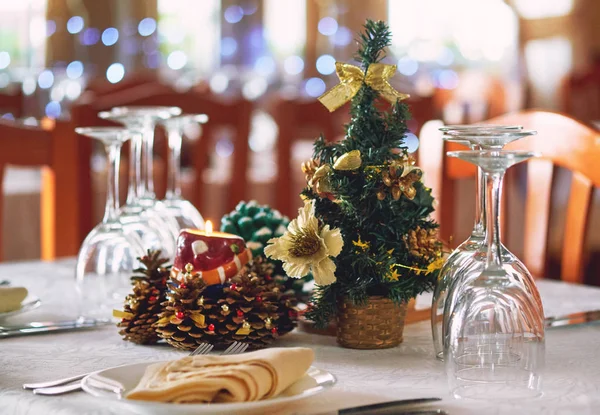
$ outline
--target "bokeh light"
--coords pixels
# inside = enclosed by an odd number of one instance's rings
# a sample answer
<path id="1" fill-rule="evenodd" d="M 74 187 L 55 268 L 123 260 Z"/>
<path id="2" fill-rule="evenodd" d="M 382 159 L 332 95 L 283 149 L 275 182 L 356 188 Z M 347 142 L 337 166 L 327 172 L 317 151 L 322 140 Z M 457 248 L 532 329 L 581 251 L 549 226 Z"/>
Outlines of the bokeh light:
<path id="1" fill-rule="evenodd" d="M 60 117 L 61 111 L 61 106 L 59 102 L 53 101 L 51 101 L 46 105 L 45 110 L 45 115 L 51 118 L 56 118 Z"/>
<path id="2" fill-rule="evenodd" d="M 229 78 L 223 73 L 216 73 L 210 80 L 209 85 L 212 91 L 217 94 L 223 93 L 227 90 L 229 83 Z"/>
<path id="3" fill-rule="evenodd" d="M 291 75 L 295 75 L 299 74 L 303 71 L 304 67 L 304 62 L 302 58 L 298 56 L 294 55 L 285 59 L 284 64 L 284 69 L 287 73 Z"/>
<path id="4" fill-rule="evenodd" d="M 187 63 L 187 58 L 186 54 L 182 51 L 177 51 L 171 52 L 167 58 L 167 64 L 171 69 L 176 70 L 182 69 Z"/>
<path id="5" fill-rule="evenodd" d="M 447 66 L 451 65 L 454 61 L 454 54 L 449 48 L 445 47 L 444 47 L 440 53 L 437 59 L 436 58 L 437 63 L 443 66 Z"/>
<path id="6" fill-rule="evenodd" d="M 115 44 L 118 40 L 119 38 L 119 30 L 113 27 L 109 27 L 111 28 L 108 28 L 103 31 L 101 39 L 102 39 L 102 43 L 106 46 L 111 46 Z"/>
<path id="7" fill-rule="evenodd" d="M 10 81 L 10 75 L 9 77 L 8 73 L 2 72 L 4 73 L 0 73 L 0 88 L 4 88 L 9 85 Z"/>
<path id="8" fill-rule="evenodd" d="M 156 20 L 152 18 L 148 17 L 141 20 L 138 25 L 138 33 L 142 36 L 146 37 L 151 35 L 156 31 L 157 25 Z"/>
<path id="9" fill-rule="evenodd" d="M 96 44 L 100 40 L 101 34 L 100 36 L 100 31 L 96 28 L 86 28 L 81 35 L 80 40 L 83 45 L 90 46 Z"/>
<path id="10" fill-rule="evenodd" d="M 231 140 L 227 138 L 223 138 L 216 143 L 215 148 L 217 155 L 223 158 L 227 158 L 231 156 L 233 153 L 234 149 L 234 145 Z"/>
<path id="11" fill-rule="evenodd" d="M 231 56 L 235 54 L 237 50 L 238 45 L 236 40 L 234 38 L 230 37 L 224 37 L 221 41 L 221 54 L 224 56 Z"/>
<path id="12" fill-rule="evenodd" d="M 276 72 L 276 62 L 272 57 L 268 56 L 262 56 L 257 59 L 255 63 L 254 68 L 258 73 L 264 76 L 268 76 Z"/>
<path id="13" fill-rule="evenodd" d="M 247 100 L 252 101 L 257 99 L 263 95 L 267 91 L 268 87 L 268 83 L 266 79 L 262 77 L 256 77 L 245 83 L 242 89 L 242 94 Z"/>
<path id="14" fill-rule="evenodd" d="M 332 43 L 336 46 L 345 46 L 349 45 L 352 41 L 353 35 L 352 31 L 348 28 L 344 26 L 340 26 L 333 36 L 330 38 Z"/>
<path id="15" fill-rule="evenodd" d="M 45 89 L 51 88 L 54 82 L 54 77 L 53 73 L 49 70 L 44 70 L 39 74 L 38 79 L 38 84 L 40 88 Z"/>
<path id="16" fill-rule="evenodd" d="M 69 100 L 74 100 L 78 98 L 81 94 L 82 90 L 82 86 L 79 82 L 73 81 L 69 81 L 66 88 L 65 95 Z"/>
<path id="17" fill-rule="evenodd" d="M 440 70 L 437 76 L 437 83 L 440 88 L 447 89 L 454 89 L 458 86 L 459 78 L 456 72 L 450 69 Z"/>
<path id="18" fill-rule="evenodd" d="M 59 102 L 63 100 L 65 96 L 65 89 L 60 83 L 52 88 L 50 94 L 50 100 L 55 101 Z"/>
<path id="19" fill-rule="evenodd" d="M 305 86 L 305 90 L 307 94 L 312 97 L 318 97 L 324 93 L 326 89 L 326 85 L 324 81 L 319 78 L 314 77 L 307 80 Z"/>
<path id="20" fill-rule="evenodd" d="M 47 28 L 47 23 L 44 17 L 40 16 L 37 16 L 32 18 L 29 22 L 29 39 L 32 46 L 37 47 L 41 46 L 46 40 Z"/>
<path id="21" fill-rule="evenodd" d="M 410 132 L 409 131 L 404 138 L 404 143 L 407 148 L 408 153 L 413 153 L 418 149 L 419 145 L 419 141 L 418 137 L 414 134 Z"/>
<path id="22" fill-rule="evenodd" d="M 227 7 L 227 8 L 224 13 L 224 19 L 229 23 L 236 23 L 242 20 L 242 19 L 244 15 L 244 10 L 238 5 L 234 5 Z"/>
<path id="23" fill-rule="evenodd" d="M 80 61 L 72 61 L 67 65 L 66 70 L 67 77 L 71 79 L 76 79 L 82 76 L 83 75 L 84 67 L 82 62 Z"/>
<path id="24" fill-rule="evenodd" d="M 400 73 L 406 76 L 412 76 L 417 72 L 419 67 L 418 62 L 411 58 L 406 56 L 399 59 L 397 64 L 397 68 Z"/>
<path id="25" fill-rule="evenodd" d="M 119 82 L 123 79 L 125 74 L 125 70 L 124 66 L 120 63 L 112 63 L 108 68 L 106 72 L 106 77 L 109 82 L 114 84 Z"/>
<path id="26" fill-rule="evenodd" d="M 53 20 L 47 20 L 46 23 L 46 36 L 49 37 L 53 35 L 56 31 L 57 25 L 56 27 L 56 22 Z"/>
<path id="27" fill-rule="evenodd" d="M 9 52 L 3 51 L 1 52 L 0 53 L 0 69 L 4 69 L 10 65 L 11 60 Z"/>
<path id="28" fill-rule="evenodd" d="M 78 33 L 83 29 L 84 25 L 84 21 L 82 17 L 80 16 L 72 16 L 67 22 L 67 31 L 72 34 L 74 34 Z"/>
<path id="29" fill-rule="evenodd" d="M 22 90 L 24 94 L 28 96 L 33 94 L 37 88 L 37 84 L 35 78 L 31 77 L 28 77 L 23 81 L 22 86 Z"/>
<path id="30" fill-rule="evenodd" d="M 13 114 L 11 113 L 7 113 L 3 114 L 0 118 L 8 120 L 14 120 L 15 118 Z"/>
<path id="31" fill-rule="evenodd" d="M 322 34 L 328 36 L 334 35 L 337 32 L 338 28 L 338 24 L 336 20 L 334 18 L 330 17 L 324 17 L 319 21 L 318 26 L 318 31 Z"/>
<path id="32" fill-rule="evenodd" d="M 335 72 L 335 62 L 336 62 L 334 57 L 330 55 L 322 55 L 317 59 L 316 64 L 317 71 L 323 75 L 327 75 L 331 74 Z"/>

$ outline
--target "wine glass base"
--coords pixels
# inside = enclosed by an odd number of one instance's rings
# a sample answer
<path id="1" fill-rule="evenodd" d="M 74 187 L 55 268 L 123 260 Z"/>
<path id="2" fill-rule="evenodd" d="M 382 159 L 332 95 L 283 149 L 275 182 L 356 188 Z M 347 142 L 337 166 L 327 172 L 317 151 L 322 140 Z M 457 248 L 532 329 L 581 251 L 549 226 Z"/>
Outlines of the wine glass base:
<path id="1" fill-rule="evenodd" d="M 479 384 L 472 384 L 460 386 L 452 390 L 453 397 L 457 399 L 493 401 L 500 402 L 525 400 L 529 400 L 539 398 L 543 395 L 542 391 L 536 388 L 532 389 L 525 383 L 520 384 L 504 383 L 488 384 L 490 383 L 483 383 Z"/>

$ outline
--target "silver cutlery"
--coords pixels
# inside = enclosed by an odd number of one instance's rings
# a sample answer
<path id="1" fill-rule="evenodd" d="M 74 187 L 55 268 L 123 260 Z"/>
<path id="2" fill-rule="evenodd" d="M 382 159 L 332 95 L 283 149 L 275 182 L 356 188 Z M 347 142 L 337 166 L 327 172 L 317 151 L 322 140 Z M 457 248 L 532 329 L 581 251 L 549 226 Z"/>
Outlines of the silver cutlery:
<path id="1" fill-rule="evenodd" d="M 58 331 L 70 331 L 84 329 L 88 329 L 113 324 L 112 320 L 108 319 L 79 319 L 77 320 L 72 320 L 53 322 L 34 322 L 23 325 L 15 326 L 0 326 L 0 339 L 19 336 L 57 332 Z"/>
<path id="2" fill-rule="evenodd" d="M 67 378 L 44 382 L 23 384 L 23 389 L 33 389 L 33 394 L 48 395 L 58 395 L 75 391 L 81 389 L 81 382 L 76 382 L 86 377 L 88 373 Z M 222 355 L 228 355 L 244 353 L 248 349 L 248 344 L 235 341 L 226 350 L 222 352 Z M 120 386 L 113 384 L 107 379 L 98 382 L 98 375 L 93 378 L 94 383 L 100 383 L 96 385 L 115 393 L 120 394 Z M 196 349 L 191 352 L 189 356 L 204 355 L 209 353 L 213 350 L 214 346 L 208 343 L 201 343 Z"/>
<path id="3" fill-rule="evenodd" d="M 412 408 L 412 406 L 425 404 L 439 401 L 442 399 L 435 397 L 430 398 L 425 398 L 411 399 L 392 401 L 369 405 L 360 406 L 338 410 L 320 414 L 318 415 L 372 415 L 370 414 L 377 415 L 389 414 L 400 415 L 447 415 L 447 413 L 441 409 L 418 409 Z M 411 407 L 409 408 L 403 409 L 403 407 Z"/>
<path id="4" fill-rule="evenodd" d="M 594 310 L 594 311 L 574 313 L 572 314 L 556 317 L 550 317 L 545 319 L 545 327 L 547 328 L 564 326 L 573 325 L 578 325 L 596 321 L 600 321 L 600 310 Z"/>

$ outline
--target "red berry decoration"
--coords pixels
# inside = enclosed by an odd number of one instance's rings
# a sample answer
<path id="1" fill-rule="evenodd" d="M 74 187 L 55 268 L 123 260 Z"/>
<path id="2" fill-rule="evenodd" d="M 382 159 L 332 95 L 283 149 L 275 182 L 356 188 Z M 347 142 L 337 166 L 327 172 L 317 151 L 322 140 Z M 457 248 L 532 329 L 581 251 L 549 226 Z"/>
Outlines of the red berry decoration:
<path id="1" fill-rule="evenodd" d="M 277 328 L 275 327 L 274 326 L 271 330 L 271 331 L 273 334 L 277 334 L 278 332 Z"/>
<path id="2" fill-rule="evenodd" d="M 157 297 L 155 296 L 150 296 L 149 299 L 150 302 L 155 302 L 157 299 Z"/>
<path id="3" fill-rule="evenodd" d="M 175 313 L 176 317 L 176 318 L 180 320 L 184 318 L 184 313 L 181 311 L 179 311 Z"/>
<path id="4" fill-rule="evenodd" d="M 264 277 L 266 281 L 272 281 L 273 278 L 269 275 L 267 275 Z"/>
<path id="5" fill-rule="evenodd" d="M 232 290 L 236 290 L 237 289 L 237 285 L 234 283 L 233 282 L 230 286 L 231 291 Z"/>
<path id="6" fill-rule="evenodd" d="M 167 282 L 166 278 L 163 278 L 161 282 L 161 285 L 165 286 Z"/>
<path id="7" fill-rule="evenodd" d="M 212 330 L 213 332 L 215 328 L 214 324 L 209 324 L 208 326 L 208 330 L 212 332 Z"/>
<path id="8" fill-rule="evenodd" d="M 185 283 L 181 283 L 183 284 L 180 284 L 179 288 L 183 289 L 187 289 L 187 285 Z"/>
<path id="9" fill-rule="evenodd" d="M 237 316 L 239 317 L 243 317 L 244 315 L 243 311 L 241 310 L 237 310 Z"/>
<path id="10" fill-rule="evenodd" d="M 257 302 L 262 302 L 263 300 L 262 296 L 257 296 L 256 299 Z"/>
<path id="11" fill-rule="evenodd" d="M 288 312 L 288 316 L 291 318 L 293 318 L 297 317 L 297 312 L 294 310 L 289 310 Z"/>

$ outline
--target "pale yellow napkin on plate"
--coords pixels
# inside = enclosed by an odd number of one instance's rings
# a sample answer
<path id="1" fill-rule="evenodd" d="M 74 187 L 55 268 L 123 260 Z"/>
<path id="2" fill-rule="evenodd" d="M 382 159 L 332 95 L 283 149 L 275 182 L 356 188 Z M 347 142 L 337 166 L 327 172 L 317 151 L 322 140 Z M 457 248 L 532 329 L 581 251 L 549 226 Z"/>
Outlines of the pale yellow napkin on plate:
<path id="1" fill-rule="evenodd" d="M 27 297 L 28 292 L 26 288 L 22 287 L 0 287 L 0 312 L 8 312 L 18 310 L 21 306 L 22 301 Z"/>
<path id="2" fill-rule="evenodd" d="M 303 376 L 310 366 L 314 358 L 314 352 L 308 348 L 271 348 L 243 354 L 224 356 L 191 356 L 179 360 L 149 365 L 138 385 L 127 395 L 127 399 L 181 403 L 240 402 L 261 400 L 276 396 Z"/>

